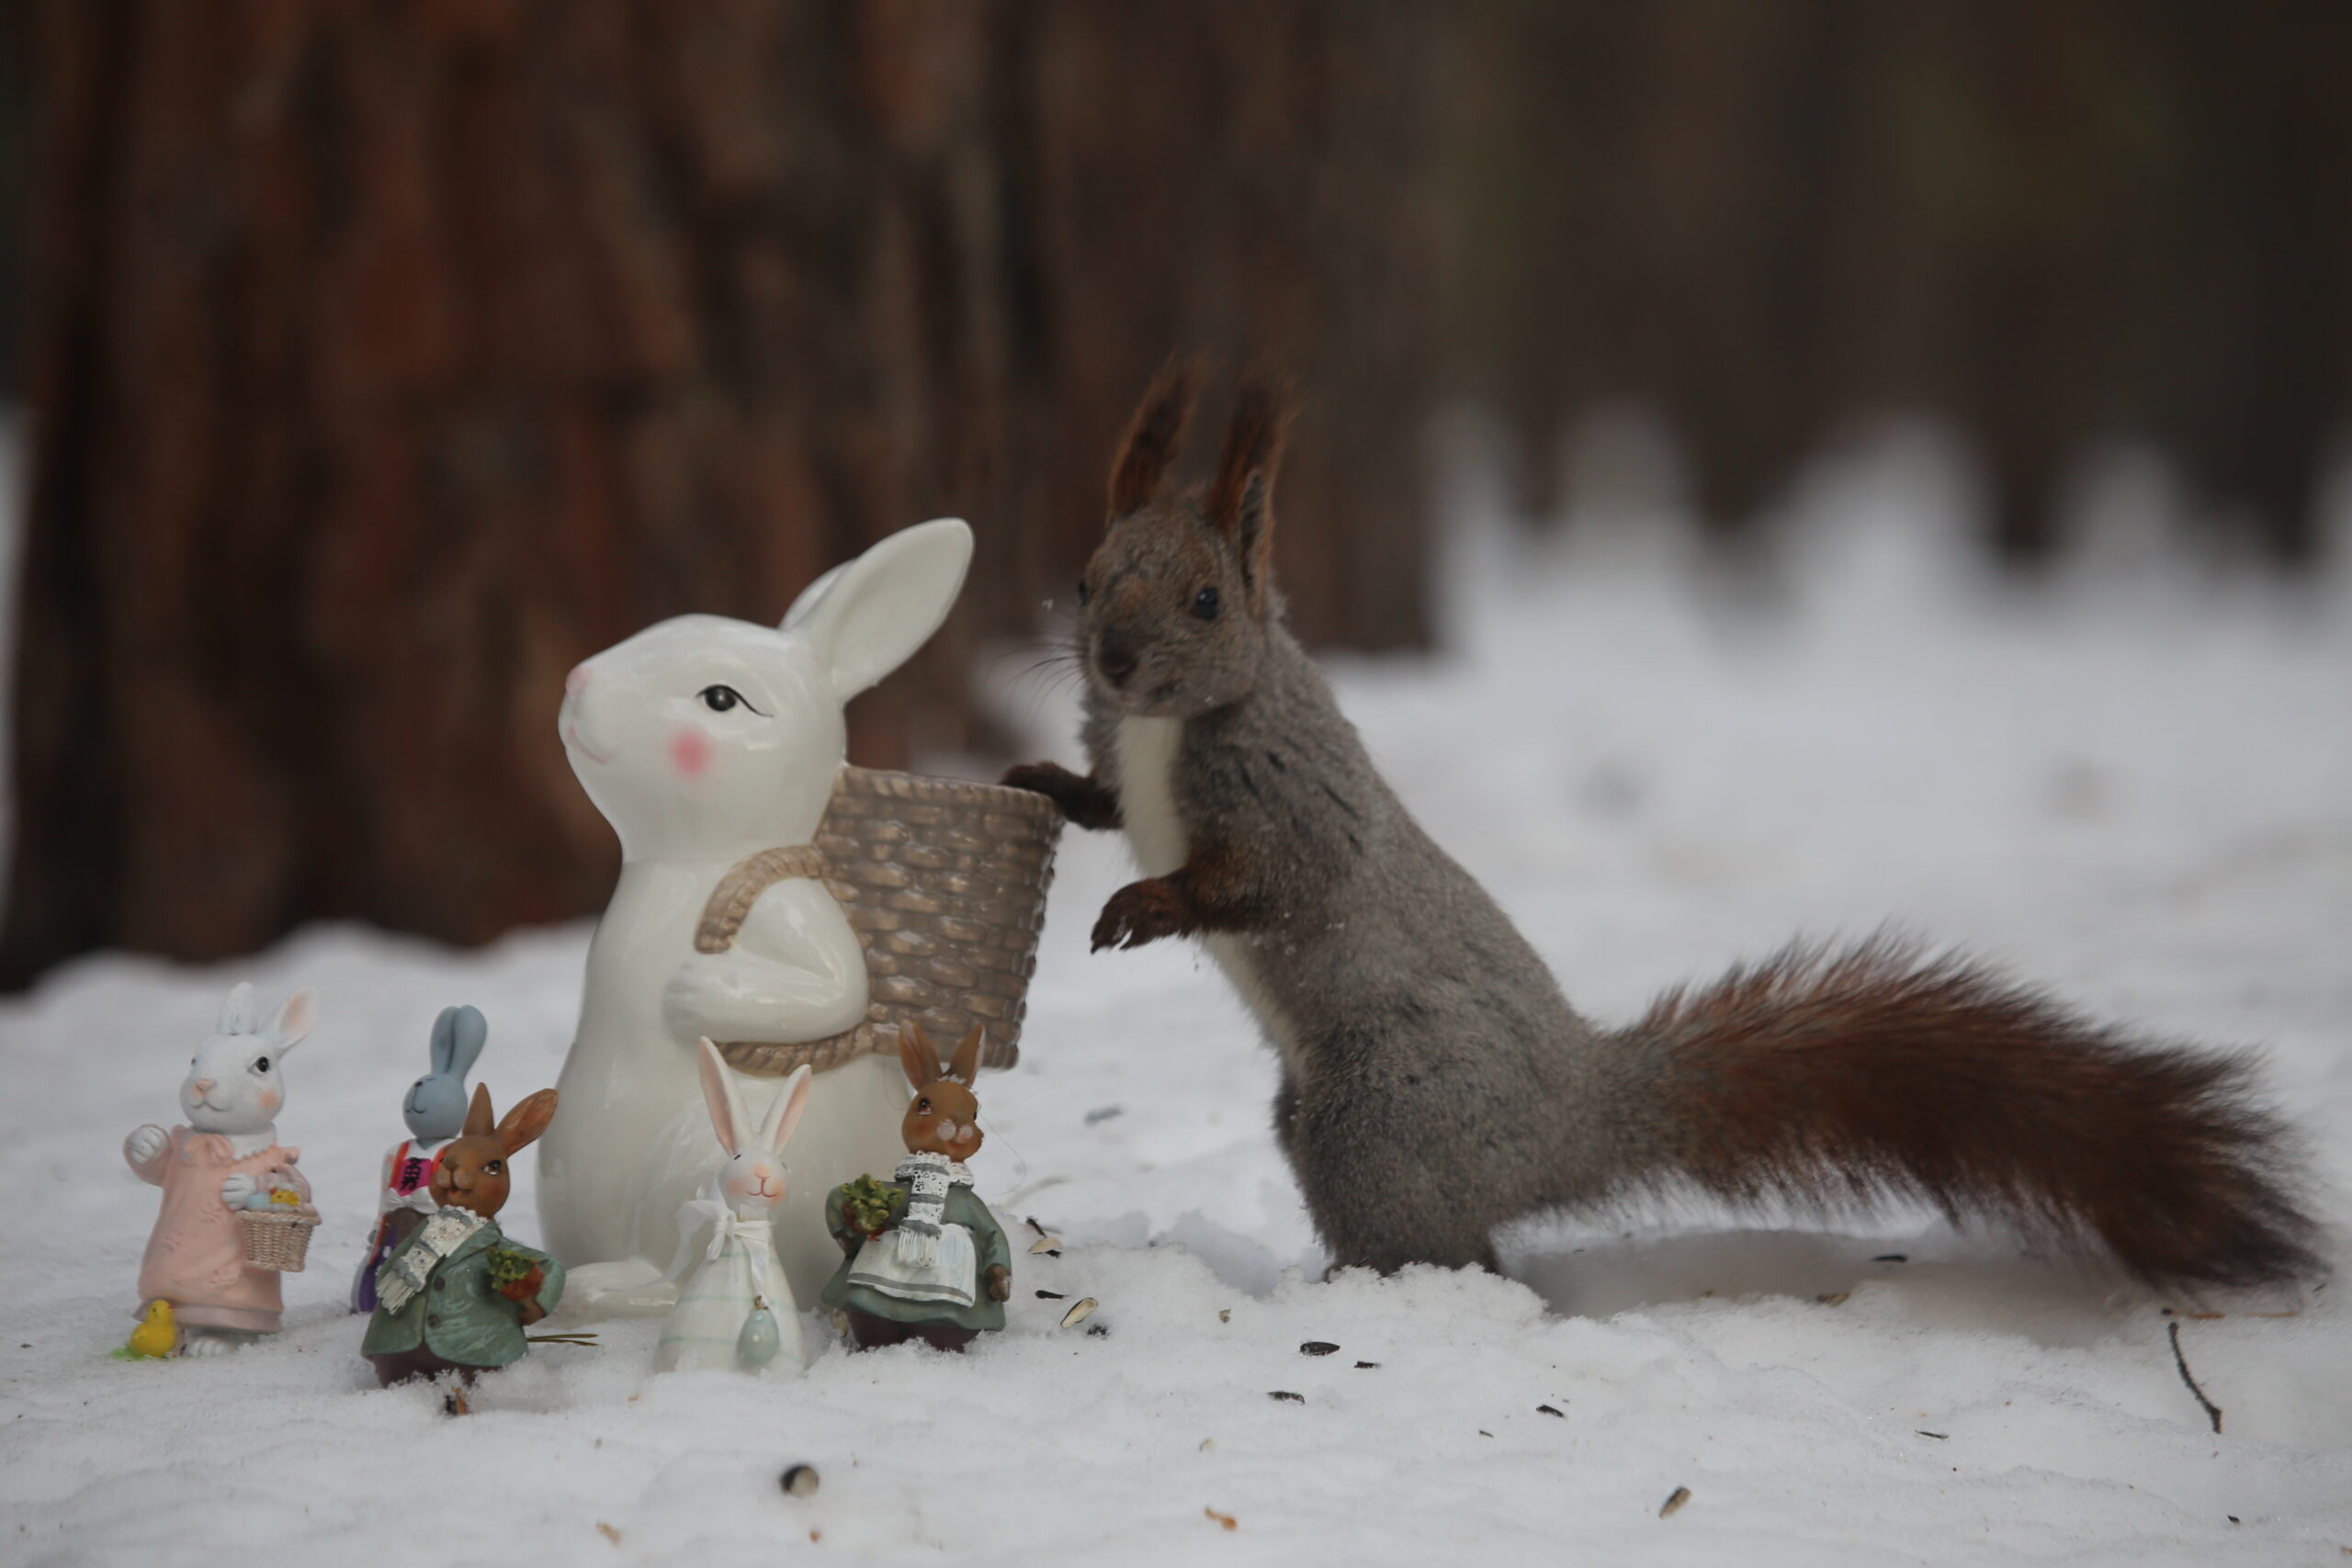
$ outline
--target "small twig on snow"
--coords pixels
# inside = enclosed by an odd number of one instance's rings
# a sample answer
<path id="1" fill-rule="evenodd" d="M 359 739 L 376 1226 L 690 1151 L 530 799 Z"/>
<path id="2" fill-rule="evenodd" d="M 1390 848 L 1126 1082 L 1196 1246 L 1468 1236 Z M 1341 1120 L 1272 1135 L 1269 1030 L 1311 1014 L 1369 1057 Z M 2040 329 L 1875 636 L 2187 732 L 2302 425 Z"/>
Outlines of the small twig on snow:
<path id="1" fill-rule="evenodd" d="M 2222 1432 L 2222 1410 L 2211 1400 L 2193 1377 L 2186 1362 L 2180 1341 L 2179 1321 L 2176 1320 L 2168 1325 L 2168 1335 L 2177 1367 L 2182 1380 L 2209 1416 L 2212 1432 L 2218 1435 Z"/>

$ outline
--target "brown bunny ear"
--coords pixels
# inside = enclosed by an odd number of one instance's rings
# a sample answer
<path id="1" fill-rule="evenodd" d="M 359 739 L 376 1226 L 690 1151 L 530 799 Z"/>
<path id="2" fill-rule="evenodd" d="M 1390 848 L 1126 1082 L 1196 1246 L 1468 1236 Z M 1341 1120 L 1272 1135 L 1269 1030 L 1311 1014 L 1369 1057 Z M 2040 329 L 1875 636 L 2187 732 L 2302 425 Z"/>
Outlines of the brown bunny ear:
<path id="1" fill-rule="evenodd" d="M 1114 466 L 1109 493 L 1109 516 L 1122 517 L 1155 498 L 1179 450 L 1192 416 L 1200 367 L 1196 358 L 1171 358 L 1156 375 L 1135 414 Z"/>
<path id="2" fill-rule="evenodd" d="M 549 1089 L 535 1092 L 514 1105 L 497 1125 L 496 1132 L 506 1152 L 510 1156 L 542 1135 L 557 1111 L 557 1091 Z"/>
<path id="3" fill-rule="evenodd" d="M 948 1077 L 968 1087 L 975 1085 L 983 1046 L 983 1029 L 976 1025 L 957 1046 L 947 1070 Z"/>
<path id="4" fill-rule="evenodd" d="M 902 1067 L 911 1086 L 918 1089 L 941 1077 L 941 1070 L 936 1049 L 920 1026 L 911 1021 L 901 1023 L 899 1031 L 899 1052 Z"/>
<path id="5" fill-rule="evenodd" d="M 478 1083 L 475 1088 L 462 1129 L 462 1136 L 480 1137 L 491 1135 L 496 1131 L 496 1123 L 489 1093 L 486 1085 Z"/>

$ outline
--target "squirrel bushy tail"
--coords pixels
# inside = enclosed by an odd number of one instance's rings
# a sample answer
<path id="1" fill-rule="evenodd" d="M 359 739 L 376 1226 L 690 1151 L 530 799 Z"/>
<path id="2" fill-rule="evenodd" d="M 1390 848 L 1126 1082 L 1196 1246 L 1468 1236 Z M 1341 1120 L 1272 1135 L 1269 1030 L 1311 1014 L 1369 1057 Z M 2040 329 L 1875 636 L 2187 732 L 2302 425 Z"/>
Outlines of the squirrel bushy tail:
<path id="1" fill-rule="evenodd" d="M 2029 1236 L 2109 1255 L 2141 1280 L 2156 1285 L 2252 1286 L 2320 1275 L 2316 1226 L 2299 1206 L 2290 1130 L 2258 1103 L 2248 1057 L 2132 1038 L 1966 962 L 1880 937 L 1840 952 L 1799 944 L 1702 988 L 1669 991 L 1619 1041 L 1655 1055 L 1673 1169 L 1725 1201 L 1833 1207 L 1892 1197 L 1925 1200 L 1951 1219 L 1992 1218 Z"/>

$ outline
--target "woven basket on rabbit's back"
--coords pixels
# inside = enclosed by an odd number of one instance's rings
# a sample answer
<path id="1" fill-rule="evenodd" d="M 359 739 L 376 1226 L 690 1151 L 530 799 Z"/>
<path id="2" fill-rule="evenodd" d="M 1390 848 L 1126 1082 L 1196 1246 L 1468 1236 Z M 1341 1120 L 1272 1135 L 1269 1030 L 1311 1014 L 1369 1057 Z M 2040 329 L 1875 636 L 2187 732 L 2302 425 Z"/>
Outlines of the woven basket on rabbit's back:
<path id="1" fill-rule="evenodd" d="M 1013 1066 L 1061 827 L 1059 810 L 1043 795 L 970 781 L 845 766 L 812 844 L 773 849 L 744 858 L 723 876 L 705 908 L 695 937 L 697 951 L 726 952 L 762 891 L 785 877 L 812 876 L 823 879 L 862 942 L 869 974 L 867 1019 L 845 1033 L 808 1042 L 719 1042 L 729 1066 L 752 1076 L 778 1078 L 805 1063 L 820 1073 L 868 1052 L 896 1053 L 899 1024 L 910 1019 L 937 1039 L 956 1040 L 977 1025 L 986 1032 L 985 1067 Z"/>

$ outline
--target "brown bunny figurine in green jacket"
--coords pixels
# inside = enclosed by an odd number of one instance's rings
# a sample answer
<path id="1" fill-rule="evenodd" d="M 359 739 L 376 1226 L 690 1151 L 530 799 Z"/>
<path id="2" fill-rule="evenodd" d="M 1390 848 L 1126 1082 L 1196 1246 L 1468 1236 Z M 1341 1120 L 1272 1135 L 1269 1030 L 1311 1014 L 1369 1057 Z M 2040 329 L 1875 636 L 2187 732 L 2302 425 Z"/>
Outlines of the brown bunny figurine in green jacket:
<path id="1" fill-rule="evenodd" d="M 1011 1288 L 1010 1248 L 1004 1232 L 973 1190 L 965 1162 L 982 1144 L 973 1089 L 984 1038 L 978 1028 L 966 1036 L 944 1068 L 932 1042 L 915 1023 L 901 1025 L 899 1059 L 915 1094 L 901 1125 L 908 1154 L 888 1182 L 866 1177 L 835 1189 L 827 1198 L 826 1224 L 847 1256 L 821 1294 L 824 1304 L 845 1311 L 852 1342 L 861 1350 L 919 1337 L 938 1349 L 961 1351 L 978 1332 L 1001 1329 Z"/>
<path id="2" fill-rule="evenodd" d="M 510 1194 L 512 1157 L 543 1133 L 556 1111 L 557 1093 L 549 1089 L 528 1096 L 495 1123 L 487 1088 L 477 1084 L 461 1134 L 445 1148 L 432 1176 L 431 1193 L 440 1209 L 410 1233 L 377 1272 L 377 1303 L 361 1348 L 383 1385 L 451 1371 L 469 1384 L 480 1371 L 507 1366 L 526 1353 L 524 1328 L 553 1309 L 562 1295 L 565 1267 L 552 1257 L 505 1239 L 494 1217 Z M 453 1394 L 452 1411 L 464 1413 L 463 1395 Z"/>

